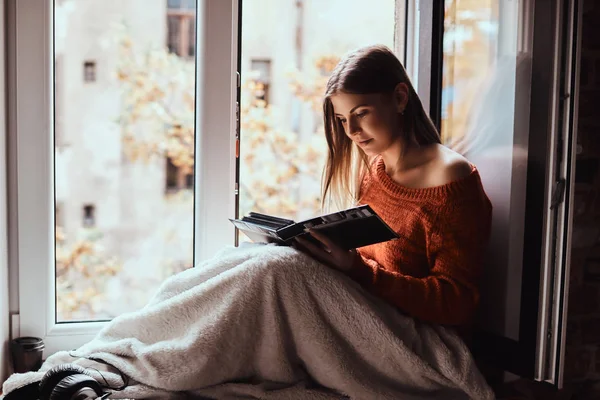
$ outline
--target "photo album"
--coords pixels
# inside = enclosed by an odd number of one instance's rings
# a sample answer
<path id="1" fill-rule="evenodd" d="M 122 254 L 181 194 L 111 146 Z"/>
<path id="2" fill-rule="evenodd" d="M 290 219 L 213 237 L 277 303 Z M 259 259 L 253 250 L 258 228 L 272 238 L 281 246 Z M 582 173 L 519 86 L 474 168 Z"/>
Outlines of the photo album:
<path id="1" fill-rule="evenodd" d="M 361 205 L 337 212 L 316 217 L 298 222 L 273 216 L 252 212 L 240 219 L 229 219 L 234 225 L 254 242 L 273 243 L 291 245 L 295 237 L 302 237 L 316 244 L 321 245 L 318 241 L 308 233 L 306 229 L 317 230 L 344 249 L 349 250 L 398 238 L 397 234 L 375 213 L 369 205 Z"/>

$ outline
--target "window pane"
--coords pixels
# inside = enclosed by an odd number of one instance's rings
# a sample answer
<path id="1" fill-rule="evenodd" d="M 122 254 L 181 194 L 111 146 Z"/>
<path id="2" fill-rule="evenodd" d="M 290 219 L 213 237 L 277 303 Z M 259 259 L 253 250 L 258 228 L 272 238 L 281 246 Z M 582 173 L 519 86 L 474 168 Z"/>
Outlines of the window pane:
<path id="1" fill-rule="evenodd" d="M 488 255 L 486 259 L 481 303 L 482 327 L 494 333 L 519 339 L 519 318 L 524 231 L 525 193 L 526 186 L 531 82 L 530 43 L 526 42 L 531 24 L 525 9 L 531 2 L 526 0 L 506 2 L 501 0 L 469 1 L 445 0 L 444 58 L 442 104 L 442 134 L 444 142 L 463 154 L 478 167 L 485 189 L 493 204 L 493 229 Z"/>
<path id="2" fill-rule="evenodd" d="M 327 147 L 323 133 L 321 103 L 326 82 L 331 71 L 343 54 L 357 47 L 370 44 L 383 44 L 393 49 L 395 0 L 374 0 L 369 2 L 369 7 L 348 6 L 347 0 L 315 0 L 293 1 L 265 0 L 244 0 L 242 14 L 242 71 L 240 184 L 239 207 L 240 216 L 255 211 L 293 219 L 306 218 L 320 213 L 320 180 Z M 248 240 L 242 234 L 240 240 Z"/>
<path id="3" fill-rule="evenodd" d="M 173 8 L 177 9 L 181 7 L 182 1 L 183 0 L 168 0 L 168 8 Z"/>
<path id="4" fill-rule="evenodd" d="M 108 319 L 143 306 L 166 277 L 193 265 L 194 222 L 194 139 L 195 65 L 193 59 L 179 57 L 169 52 L 167 37 L 171 32 L 164 0 L 129 0 L 126 5 L 122 0 L 67 0 L 55 3 L 55 72 L 56 125 L 55 166 L 56 236 L 56 288 L 57 322 L 99 320 Z"/>
<path id="5" fill-rule="evenodd" d="M 168 9 L 185 9 L 192 10 L 196 8 L 196 5 L 197 1 L 195 0 L 168 0 L 167 5 Z"/>

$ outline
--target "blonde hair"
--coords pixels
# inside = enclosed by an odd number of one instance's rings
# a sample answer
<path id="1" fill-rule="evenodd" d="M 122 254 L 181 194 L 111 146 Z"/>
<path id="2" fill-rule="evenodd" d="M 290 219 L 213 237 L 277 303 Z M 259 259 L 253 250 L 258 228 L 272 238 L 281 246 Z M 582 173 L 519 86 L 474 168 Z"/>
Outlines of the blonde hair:
<path id="1" fill-rule="evenodd" d="M 365 173 L 370 170 L 372 160 L 357 146 L 346 135 L 343 127 L 335 116 L 331 96 L 338 93 L 359 94 L 392 94 L 399 83 L 404 83 L 408 88 L 408 102 L 403 114 L 403 124 L 400 134 L 407 145 L 426 145 L 441 142 L 440 135 L 435 126 L 425 111 L 402 64 L 390 49 L 381 45 L 375 45 L 360 48 L 346 55 L 337 65 L 327 83 L 323 105 L 325 136 L 328 144 L 328 152 L 322 182 L 322 207 L 329 208 L 333 202 L 337 208 L 344 208 L 359 201 L 360 184 Z"/>

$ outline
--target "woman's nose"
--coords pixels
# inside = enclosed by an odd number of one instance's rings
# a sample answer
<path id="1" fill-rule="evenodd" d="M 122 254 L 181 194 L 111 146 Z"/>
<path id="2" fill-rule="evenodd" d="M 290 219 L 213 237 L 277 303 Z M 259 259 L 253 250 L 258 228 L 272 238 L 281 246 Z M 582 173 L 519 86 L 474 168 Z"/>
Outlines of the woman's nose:
<path id="1" fill-rule="evenodd" d="M 354 135 L 360 132 L 360 126 L 357 121 L 353 118 L 350 118 L 348 121 L 348 131 L 350 135 Z"/>

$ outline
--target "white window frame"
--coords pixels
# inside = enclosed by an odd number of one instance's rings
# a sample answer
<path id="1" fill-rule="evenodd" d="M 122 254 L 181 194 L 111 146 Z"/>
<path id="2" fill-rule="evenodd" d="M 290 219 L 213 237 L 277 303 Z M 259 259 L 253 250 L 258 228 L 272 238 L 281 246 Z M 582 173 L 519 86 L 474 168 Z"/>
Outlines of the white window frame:
<path id="1" fill-rule="evenodd" d="M 8 260 L 8 218 L 7 167 L 7 163 L 3 161 L 0 165 L 0 288 L 9 288 Z M 6 93 L 5 64 L 6 66 L 5 26 L 5 4 L 4 0 L 0 0 L 0 93 Z M 0 291 L 0 315 L 4 318 L 0 325 L 0 340 L 4 343 L 10 338 L 9 327 L 9 292 L 4 289 Z M 5 380 L 9 372 L 8 367 L 9 364 L 8 349 L 6 345 L 0 351 L 0 384 Z M 6 124 L 0 125 L 0 154 L 3 160 L 6 160 L 7 150 L 7 139 Z M 6 108 L 5 97 L 0 98 L 0 120 L 5 122 L 7 117 Z"/>
<path id="2" fill-rule="evenodd" d="M 15 90 L 9 93 L 8 105 L 16 116 L 12 125 L 17 147 L 16 161 L 9 165 L 17 175 L 16 185 L 9 186 L 9 191 L 16 191 L 17 224 L 10 229 L 10 240 L 19 242 L 10 246 L 18 253 L 10 259 L 19 260 L 10 267 L 18 270 L 18 288 L 13 284 L 10 289 L 18 293 L 19 335 L 41 337 L 45 342 L 45 357 L 57 351 L 76 348 L 92 339 L 108 322 L 55 323 L 54 165 L 54 151 L 53 134 L 54 127 L 53 59 L 53 1 L 18 0 L 7 17 L 14 21 L 14 30 L 8 33 L 8 40 L 15 44 L 16 52 L 14 59 L 9 60 L 16 76 Z M 196 263 L 213 256 L 221 247 L 234 244 L 235 230 L 227 219 L 233 217 L 235 212 L 235 105 L 237 93 L 237 58 L 238 0 L 198 0 L 197 84 L 196 135 L 195 258 Z"/>

